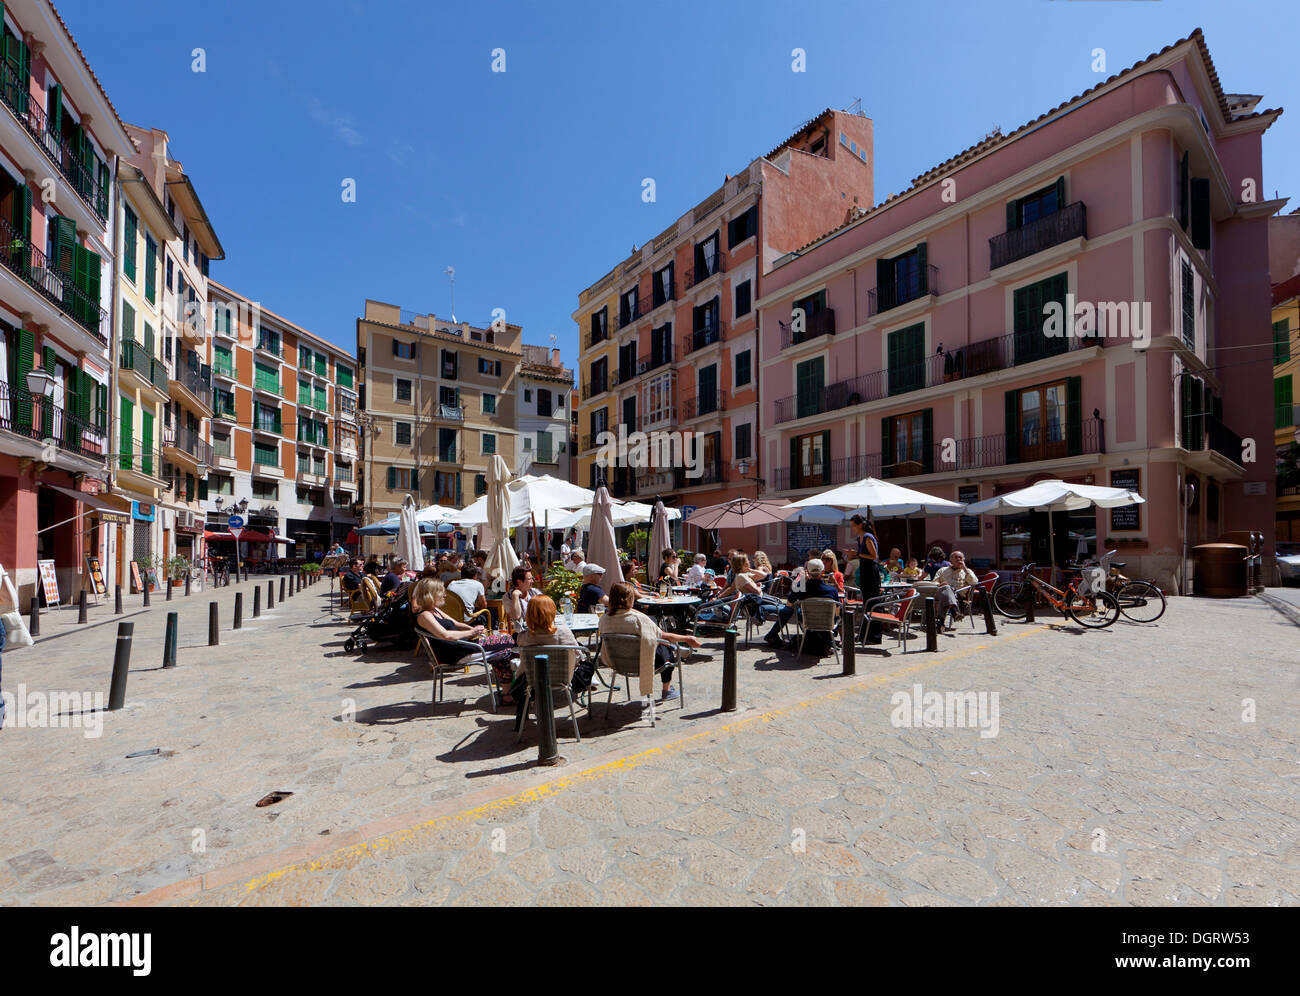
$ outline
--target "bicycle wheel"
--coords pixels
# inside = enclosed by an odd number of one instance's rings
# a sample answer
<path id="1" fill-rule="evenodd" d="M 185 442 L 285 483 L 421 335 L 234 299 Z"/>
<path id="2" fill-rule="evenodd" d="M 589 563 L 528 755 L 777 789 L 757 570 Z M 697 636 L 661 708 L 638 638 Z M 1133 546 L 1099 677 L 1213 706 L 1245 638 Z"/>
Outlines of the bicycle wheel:
<path id="1" fill-rule="evenodd" d="M 1159 619 L 1164 613 L 1167 604 L 1165 595 L 1157 586 L 1147 581 L 1130 581 L 1121 586 L 1114 594 L 1122 614 L 1130 620 L 1141 623 L 1150 623 Z"/>
<path id="2" fill-rule="evenodd" d="M 1120 615 L 1119 605 L 1114 596 L 1106 592 L 1096 592 L 1087 597 L 1072 589 L 1067 593 L 1065 611 L 1068 616 L 1081 625 L 1090 628 L 1103 628 L 1113 625 L 1118 619 Z"/>
<path id="3" fill-rule="evenodd" d="M 1004 581 L 995 585 L 992 592 L 993 607 L 1004 617 L 1015 620 L 1023 619 L 1026 615 L 1026 609 L 1024 604 L 1021 600 L 1021 582 Z"/>

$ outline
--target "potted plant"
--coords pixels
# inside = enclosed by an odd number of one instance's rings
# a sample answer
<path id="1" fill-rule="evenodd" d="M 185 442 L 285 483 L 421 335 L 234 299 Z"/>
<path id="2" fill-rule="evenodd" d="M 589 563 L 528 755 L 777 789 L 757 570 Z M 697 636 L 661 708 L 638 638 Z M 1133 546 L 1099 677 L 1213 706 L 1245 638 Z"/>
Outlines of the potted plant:
<path id="1" fill-rule="evenodd" d="M 147 585 L 149 591 L 153 591 L 157 584 L 157 575 L 156 570 L 159 560 L 156 556 L 141 554 L 133 558 L 139 569 L 142 582 Z"/>
<path id="2" fill-rule="evenodd" d="M 576 600 L 576 593 L 581 588 L 582 580 L 578 573 L 555 563 L 547 572 L 544 577 L 543 592 L 554 601 L 556 605 L 560 606 L 565 598 L 570 598 Z"/>
<path id="3" fill-rule="evenodd" d="M 641 556 L 637 553 L 643 544 L 648 544 L 650 536 L 649 531 L 644 529 L 636 529 L 630 533 L 627 539 L 627 549 L 632 556 Z"/>
<path id="4" fill-rule="evenodd" d="M 191 568 L 191 564 L 188 558 L 176 554 L 168 560 L 166 564 L 167 574 L 173 586 L 179 586 L 183 584 L 186 576 Z"/>

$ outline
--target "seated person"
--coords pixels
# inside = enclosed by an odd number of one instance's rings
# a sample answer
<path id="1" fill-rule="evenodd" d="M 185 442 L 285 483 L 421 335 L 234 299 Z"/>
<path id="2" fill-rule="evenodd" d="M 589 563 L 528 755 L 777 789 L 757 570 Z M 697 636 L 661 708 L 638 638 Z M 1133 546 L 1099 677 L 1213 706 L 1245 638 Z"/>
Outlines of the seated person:
<path id="1" fill-rule="evenodd" d="M 588 613 L 593 611 L 596 604 L 609 605 L 609 598 L 599 584 L 606 570 L 599 565 L 584 563 L 581 567 L 582 582 L 575 611 L 581 613 Z"/>
<path id="2" fill-rule="evenodd" d="M 908 558 L 906 566 L 902 573 L 903 578 L 909 580 L 917 580 L 924 576 L 923 572 L 917 562 L 917 558 Z"/>
<path id="3" fill-rule="evenodd" d="M 385 569 L 378 559 L 377 555 L 372 555 L 363 568 L 366 575 L 379 578 L 385 573 Z"/>
<path id="4" fill-rule="evenodd" d="M 693 560 L 693 566 L 686 572 L 685 582 L 693 587 L 706 585 L 708 577 L 708 572 L 706 567 L 707 557 L 702 553 L 695 553 Z"/>
<path id="5" fill-rule="evenodd" d="M 602 616 L 599 625 L 601 636 L 612 633 L 638 636 L 645 647 L 654 646 L 656 668 L 671 660 L 671 652 L 661 641 L 668 641 L 698 648 L 702 642 L 695 636 L 661 631 L 653 619 L 636 609 L 635 602 L 637 595 L 635 587 L 626 581 L 614 584 L 609 597 L 609 612 Z M 663 684 L 662 701 L 670 701 L 679 698 L 681 692 L 671 687 L 672 667 L 667 665 L 660 673 Z"/>
<path id="6" fill-rule="evenodd" d="M 833 581 L 842 596 L 845 582 L 844 575 L 839 571 L 835 552 L 828 547 L 821 553 L 824 566 L 824 575 Z"/>
<path id="7" fill-rule="evenodd" d="M 556 622 L 557 608 L 553 600 L 544 594 L 538 594 L 529 601 L 525 619 L 527 629 L 516 637 L 518 647 L 539 646 L 564 646 L 578 648 L 579 644 L 571 630 L 563 624 Z M 589 686 L 595 667 L 584 663 L 580 655 L 570 687 L 575 698 Z M 522 713 L 526 675 L 523 669 L 519 667 L 507 694 L 503 699 L 507 704 L 513 701 L 518 702 L 517 722 Z"/>
<path id="8" fill-rule="evenodd" d="M 667 581 L 670 586 L 678 584 L 679 579 L 679 569 L 680 559 L 675 549 L 668 549 L 663 552 L 660 574 L 655 583 Z"/>
<path id="9" fill-rule="evenodd" d="M 767 554 L 761 550 L 756 550 L 752 559 L 751 574 L 760 585 L 766 588 L 774 574 L 773 567 Z"/>
<path id="10" fill-rule="evenodd" d="M 507 618 L 510 622 L 512 630 L 519 631 L 524 628 L 526 611 L 529 601 L 535 594 L 533 587 L 534 576 L 529 568 L 521 564 L 513 569 L 510 581 L 503 598 L 503 607 Z"/>
<path id="11" fill-rule="evenodd" d="M 347 570 L 341 576 L 341 584 L 345 592 L 359 591 L 365 575 L 363 569 L 363 560 L 359 557 L 354 557 L 349 562 Z"/>
<path id="12" fill-rule="evenodd" d="M 724 558 L 720 549 L 715 548 L 712 556 L 708 561 L 707 565 L 709 569 L 713 571 L 715 575 L 723 574 L 727 571 L 728 561 Z"/>
<path id="13" fill-rule="evenodd" d="M 482 626 L 472 626 L 453 620 L 442 611 L 441 607 L 445 601 L 446 591 L 441 582 L 431 578 L 422 578 L 413 585 L 409 602 L 411 611 L 415 617 L 418 630 L 434 638 L 432 645 L 435 656 L 441 663 L 454 664 L 466 657 L 466 649 L 447 645 L 449 641 L 472 640 L 482 636 L 486 629 Z"/>
<path id="14" fill-rule="evenodd" d="M 885 566 L 891 574 L 900 574 L 904 568 L 901 551 L 899 548 L 891 548 L 889 556 L 885 564 Z"/>
<path id="15" fill-rule="evenodd" d="M 937 572 L 934 578 L 940 585 L 936 598 L 938 612 L 941 623 L 950 613 L 956 622 L 969 612 L 974 587 L 979 583 L 978 576 L 967 566 L 963 551 L 954 550 L 950 556 L 950 564 Z M 968 590 L 958 591 L 963 588 Z"/>
<path id="16" fill-rule="evenodd" d="M 941 547 L 936 546 L 931 548 L 927 557 L 927 561 L 923 568 L 924 573 L 927 580 L 933 580 L 940 570 L 950 565 L 949 564 Z"/>
<path id="17" fill-rule="evenodd" d="M 799 601 L 810 598 L 827 598 L 839 601 L 841 597 L 835 587 L 823 578 L 824 565 L 820 558 L 810 558 L 805 565 L 805 580 L 802 590 L 792 590 L 788 597 L 786 606 L 781 608 L 777 620 L 763 639 L 769 646 L 778 647 L 784 646 L 778 632 L 793 617 Z"/>
<path id="18" fill-rule="evenodd" d="M 585 555 L 581 548 L 575 548 L 570 553 L 566 559 L 564 565 L 568 569 L 576 572 L 585 561 Z"/>
<path id="19" fill-rule="evenodd" d="M 480 610 L 486 609 L 486 594 L 485 589 L 480 579 L 480 570 L 470 564 L 461 568 L 460 577 L 447 586 L 450 593 L 459 598 L 464 607 L 464 612 L 467 617 Z"/>
<path id="20" fill-rule="evenodd" d="M 407 569 L 407 561 L 402 558 L 396 558 L 390 562 L 388 573 L 384 575 L 380 585 L 380 596 L 385 596 L 398 587 L 402 582 Z"/>

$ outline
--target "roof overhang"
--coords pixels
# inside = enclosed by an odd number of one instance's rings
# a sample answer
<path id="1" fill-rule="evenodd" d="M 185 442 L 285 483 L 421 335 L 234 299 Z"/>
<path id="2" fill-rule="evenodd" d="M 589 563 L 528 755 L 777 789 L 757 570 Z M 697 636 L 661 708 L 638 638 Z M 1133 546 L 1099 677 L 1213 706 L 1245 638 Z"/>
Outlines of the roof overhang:
<path id="1" fill-rule="evenodd" d="M 198 240 L 202 251 L 212 260 L 220 260 L 225 258 L 224 250 L 216 234 L 215 229 L 188 175 L 181 170 L 168 164 L 166 184 L 173 200 L 191 221 L 190 227 Z"/>
<path id="2" fill-rule="evenodd" d="M 134 204 L 139 208 L 144 219 L 165 241 L 175 238 L 180 239 L 180 234 L 145 175 L 138 167 L 124 161 L 120 165 L 119 174 L 125 190 L 130 192 Z"/>

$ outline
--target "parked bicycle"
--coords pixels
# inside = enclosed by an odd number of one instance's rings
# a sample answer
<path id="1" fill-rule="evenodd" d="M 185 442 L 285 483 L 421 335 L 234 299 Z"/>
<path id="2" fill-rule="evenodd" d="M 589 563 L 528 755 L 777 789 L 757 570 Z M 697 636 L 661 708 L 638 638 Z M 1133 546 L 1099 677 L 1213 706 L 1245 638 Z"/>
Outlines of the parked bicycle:
<path id="1" fill-rule="evenodd" d="M 1017 620 L 1027 616 L 1028 599 L 1041 598 L 1069 618 L 1088 628 L 1105 628 L 1117 621 L 1121 613 L 1117 599 L 1107 591 L 1087 587 L 1084 580 L 1075 580 L 1063 591 L 1035 576 L 1032 572 L 1037 565 L 1031 563 L 1024 566 L 1016 579 L 1003 581 L 994 586 L 992 594 L 994 608 L 1006 618 Z"/>
<path id="2" fill-rule="evenodd" d="M 1087 562 L 1086 567 L 1102 569 L 1105 573 L 1106 590 L 1117 600 L 1121 614 L 1130 620 L 1141 623 L 1153 623 L 1162 616 L 1167 606 L 1166 595 L 1151 579 L 1129 579 L 1119 571 L 1126 563 L 1112 561 L 1118 550 L 1110 550 L 1097 560 Z"/>

